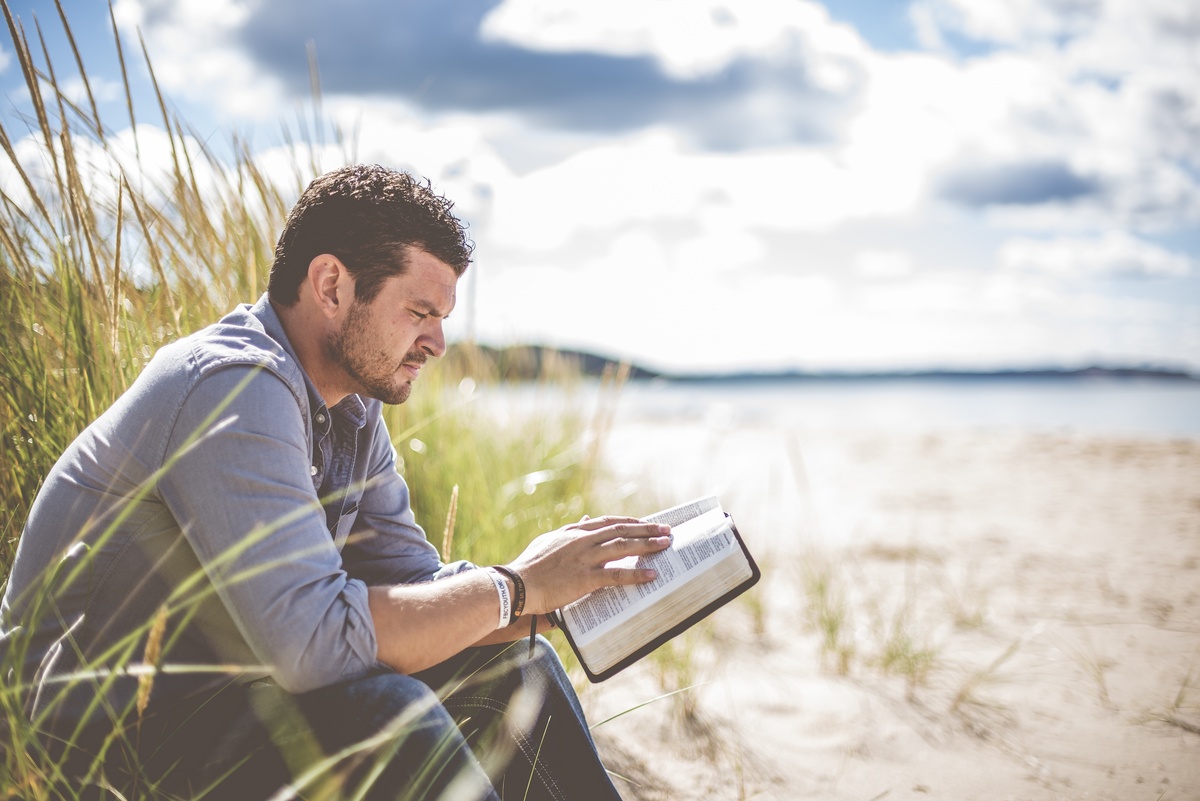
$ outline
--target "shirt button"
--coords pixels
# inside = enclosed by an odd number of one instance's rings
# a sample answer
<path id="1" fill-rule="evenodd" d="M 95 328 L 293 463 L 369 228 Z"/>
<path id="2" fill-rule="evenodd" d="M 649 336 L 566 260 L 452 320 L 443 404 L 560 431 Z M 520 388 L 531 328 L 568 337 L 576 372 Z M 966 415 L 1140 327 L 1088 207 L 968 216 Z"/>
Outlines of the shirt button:
<path id="1" fill-rule="evenodd" d="M 310 475 L 315 477 L 318 473 L 318 469 L 316 465 L 312 465 L 310 469 Z"/>
<path id="2" fill-rule="evenodd" d="M 326 420 L 325 414 L 318 414 L 316 417 L 316 421 L 320 424 L 324 424 Z"/>

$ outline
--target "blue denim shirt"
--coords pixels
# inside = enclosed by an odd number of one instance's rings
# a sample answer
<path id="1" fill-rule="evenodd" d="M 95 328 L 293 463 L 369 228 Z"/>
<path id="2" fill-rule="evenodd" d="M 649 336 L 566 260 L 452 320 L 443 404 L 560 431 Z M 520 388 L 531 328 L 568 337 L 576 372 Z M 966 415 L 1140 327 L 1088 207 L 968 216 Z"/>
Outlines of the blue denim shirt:
<path id="1" fill-rule="evenodd" d="M 155 680 L 154 699 L 165 700 L 229 678 L 270 675 L 287 690 L 301 692 L 351 678 L 375 666 L 377 645 L 367 601 L 367 586 L 428 580 L 462 566 L 444 567 L 414 519 L 379 403 L 352 395 L 328 409 L 303 371 L 265 294 L 254 306 L 242 305 L 212 326 L 161 349 L 127 392 L 73 442 L 52 470 L 31 509 L 0 609 L 0 665 L 15 668 L 5 681 L 25 680 L 34 694 L 32 708 L 74 721 L 96 691 L 62 695 L 57 680 L 86 669 L 142 662 L 148 623 L 164 603 L 168 609 L 164 662 L 202 667 L 198 672 L 161 673 Z M 136 679 L 119 675 L 100 687 L 115 710 L 127 709 L 136 691 Z"/>

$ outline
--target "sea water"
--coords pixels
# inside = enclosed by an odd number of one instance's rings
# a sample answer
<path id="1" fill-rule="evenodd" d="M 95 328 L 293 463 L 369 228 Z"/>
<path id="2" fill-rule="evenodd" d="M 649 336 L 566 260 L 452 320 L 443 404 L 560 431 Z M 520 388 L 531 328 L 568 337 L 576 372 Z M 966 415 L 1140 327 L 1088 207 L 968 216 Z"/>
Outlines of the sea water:
<path id="1" fill-rule="evenodd" d="M 778 520 L 805 521 L 802 539 L 841 543 L 853 541 L 872 514 L 873 493 L 884 491 L 895 476 L 862 463 L 873 451 L 888 452 L 887 443 L 901 443 L 900 454 L 916 442 L 965 434 L 968 442 L 986 445 L 994 431 L 1002 437 L 1042 433 L 1071 436 L 1200 440 L 1200 380 L 1147 377 L 988 376 L 963 378 L 939 377 L 669 381 L 632 381 L 617 390 L 587 380 L 570 386 L 531 384 L 481 388 L 472 394 L 484 409 L 521 418 L 560 414 L 567 408 L 600 423 L 605 463 L 622 496 L 661 498 L 660 506 L 705 494 L 718 494 L 735 506 L 745 532 L 776 532 Z M 924 469 L 918 449 L 912 451 L 913 469 Z M 896 453 L 877 466 L 896 468 Z"/>
<path id="2" fill-rule="evenodd" d="M 584 412 L 607 404 L 618 422 L 673 422 L 710 424 L 720 428 L 747 426 L 805 429 L 924 431 L 995 429 L 1129 436 L 1200 438 L 1200 380 L 1164 377 L 1078 376 L 1025 376 L 802 378 L 671 380 L 658 379 L 630 381 L 615 391 L 589 379 L 567 385 L 513 384 L 481 388 L 472 393 L 485 408 L 522 415 L 561 411 L 566 405 Z"/>
<path id="3" fill-rule="evenodd" d="M 897 430 L 1002 429 L 1041 431 L 1065 431 L 1113 435 L 1200 438 L 1200 381 L 1180 378 L 1134 377 L 985 376 L 977 377 L 784 378 L 687 381 L 635 381 L 622 388 L 618 401 L 622 416 L 637 419 L 701 419 L 723 423 L 808 428 Z"/>

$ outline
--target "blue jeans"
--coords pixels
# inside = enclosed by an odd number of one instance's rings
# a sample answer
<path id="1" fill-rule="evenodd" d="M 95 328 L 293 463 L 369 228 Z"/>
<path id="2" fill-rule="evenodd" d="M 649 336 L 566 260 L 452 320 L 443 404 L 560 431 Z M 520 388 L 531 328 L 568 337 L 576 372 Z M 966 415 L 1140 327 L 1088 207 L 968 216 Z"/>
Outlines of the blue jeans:
<path id="1" fill-rule="evenodd" d="M 488 801 L 620 799 L 598 756 L 577 697 L 551 645 L 539 636 L 532 659 L 526 643 L 470 649 L 431 670 L 409 676 L 381 668 L 359 679 L 298 695 L 290 695 L 268 680 L 231 686 L 202 701 L 146 719 L 140 733 L 142 782 L 178 796 L 192 797 L 212 787 L 208 797 L 230 801 L 263 801 L 290 781 L 304 799 L 353 797 L 362 788 L 368 800 L 462 798 Z"/>

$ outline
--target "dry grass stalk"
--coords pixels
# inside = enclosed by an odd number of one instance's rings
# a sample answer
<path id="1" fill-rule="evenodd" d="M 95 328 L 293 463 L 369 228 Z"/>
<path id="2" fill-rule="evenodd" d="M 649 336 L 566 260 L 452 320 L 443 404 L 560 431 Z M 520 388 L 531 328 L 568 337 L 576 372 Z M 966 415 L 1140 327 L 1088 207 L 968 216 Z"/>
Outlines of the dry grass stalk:
<path id="1" fill-rule="evenodd" d="M 1200 735 L 1200 723 L 1196 723 L 1179 717 L 1174 715 L 1165 715 L 1158 718 L 1161 721 L 1179 728 L 1185 731 L 1195 734 Z"/>
<path id="2" fill-rule="evenodd" d="M 451 562 L 452 547 L 457 511 L 459 487 L 456 483 L 452 488 L 450 498 L 448 511 L 442 541 L 441 558 L 444 563 Z"/>
<path id="3" fill-rule="evenodd" d="M 148 636 L 143 659 L 144 671 L 138 675 L 138 692 L 136 700 L 136 709 L 139 726 L 149 702 L 157 667 L 162 654 L 162 642 L 164 637 L 168 615 L 168 608 L 164 605 L 159 607 L 152 622 Z"/>
<path id="4" fill-rule="evenodd" d="M 1000 668 L 1021 649 L 1034 634 L 1027 634 L 1013 642 L 984 668 L 970 674 L 955 695 L 949 707 L 949 713 L 956 713 L 967 704 L 981 704 L 976 692 L 983 686 L 997 682 Z"/>
<path id="5" fill-rule="evenodd" d="M 1098 653 L 1091 639 L 1087 636 L 1086 644 L 1076 645 L 1066 643 L 1059 647 L 1072 658 L 1092 681 L 1096 688 L 1098 700 L 1107 707 L 1113 707 L 1108 688 L 1106 676 L 1106 671 L 1112 663 Z"/>

